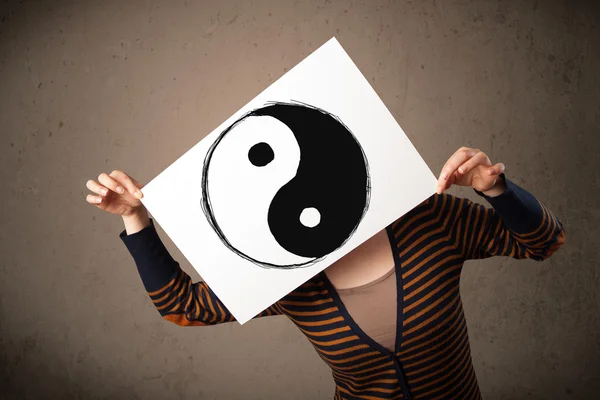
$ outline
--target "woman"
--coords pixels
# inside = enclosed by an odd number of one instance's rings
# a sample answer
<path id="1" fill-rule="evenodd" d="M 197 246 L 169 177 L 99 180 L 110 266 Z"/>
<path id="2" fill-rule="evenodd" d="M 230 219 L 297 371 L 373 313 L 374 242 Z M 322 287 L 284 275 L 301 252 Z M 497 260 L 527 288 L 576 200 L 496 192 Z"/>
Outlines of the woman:
<path id="1" fill-rule="evenodd" d="M 459 292 L 460 274 L 465 260 L 502 256 L 543 261 L 556 251 L 565 241 L 565 232 L 561 223 L 551 211 L 531 194 L 505 177 L 503 163 L 493 165 L 486 154 L 477 149 L 462 147 L 445 164 L 438 180 L 436 193 L 344 257 L 257 316 L 286 315 L 307 337 L 323 360 L 331 367 L 336 386 L 334 399 L 477 399 L 481 397 L 471 358 L 466 324 Z M 234 321 L 233 316 L 204 282 L 192 283 L 190 278 L 171 257 L 158 236 L 152 221 L 141 203 L 140 183 L 119 170 L 109 174 L 100 174 L 98 181 L 88 180 L 87 187 L 96 195 L 88 194 L 87 201 L 108 212 L 121 215 L 125 225 L 120 237 L 132 255 L 146 289 L 163 319 L 183 326 L 203 326 Z M 490 202 L 491 208 L 443 192 L 453 184 L 471 187 Z"/>

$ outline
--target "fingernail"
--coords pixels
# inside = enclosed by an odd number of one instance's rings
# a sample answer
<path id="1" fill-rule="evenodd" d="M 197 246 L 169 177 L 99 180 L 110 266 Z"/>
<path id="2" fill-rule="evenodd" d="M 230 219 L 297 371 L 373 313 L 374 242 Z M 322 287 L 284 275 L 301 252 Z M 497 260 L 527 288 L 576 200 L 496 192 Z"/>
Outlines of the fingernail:
<path id="1" fill-rule="evenodd" d="M 105 195 L 107 194 L 107 189 L 102 189 L 101 192 L 104 196 Z"/>
<path id="2" fill-rule="evenodd" d="M 458 169 L 460 173 L 464 173 L 465 169 L 465 167 L 461 167 Z"/>
<path id="3" fill-rule="evenodd" d="M 446 173 L 442 173 L 441 176 L 441 178 L 445 180 L 446 178 Z"/>
<path id="4" fill-rule="evenodd" d="M 100 198 L 96 198 L 95 201 L 97 203 L 99 203 L 103 200 Z"/>
<path id="5" fill-rule="evenodd" d="M 124 191 L 123 187 L 119 186 L 117 186 L 117 188 L 116 188 L 118 193 L 122 194 Z"/>
<path id="6" fill-rule="evenodd" d="M 135 193 L 135 197 L 139 199 L 142 197 L 142 193 L 140 191 L 136 191 Z"/>

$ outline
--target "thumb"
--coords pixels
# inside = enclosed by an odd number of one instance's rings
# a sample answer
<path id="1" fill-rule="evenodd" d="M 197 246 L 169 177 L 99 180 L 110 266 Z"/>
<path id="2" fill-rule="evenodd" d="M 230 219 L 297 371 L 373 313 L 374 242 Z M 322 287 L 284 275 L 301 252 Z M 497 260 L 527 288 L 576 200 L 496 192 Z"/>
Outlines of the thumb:
<path id="1" fill-rule="evenodd" d="M 502 163 L 498 163 L 493 166 L 488 168 L 488 174 L 491 176 L 495 175 L 499 175 L 505 171 L 505 165 Z"/>

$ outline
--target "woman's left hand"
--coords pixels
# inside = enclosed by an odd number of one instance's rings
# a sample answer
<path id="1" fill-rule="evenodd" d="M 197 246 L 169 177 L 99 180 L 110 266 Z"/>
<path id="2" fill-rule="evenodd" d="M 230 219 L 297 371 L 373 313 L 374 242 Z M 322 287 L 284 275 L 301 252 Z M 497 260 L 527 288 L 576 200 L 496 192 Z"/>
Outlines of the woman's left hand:
<path id="1" fill-rule="evenodd" d="M 492 164 L 488 156 L 483 152 L 478 149 L 474 149 L 466 147 L 460 147 L 448 160 L 444 166 L 438 179 L 437 188 L 437 193 L 440 194 L 454 184 L 461 186 L 470 186 L 479 191 L 492 196 L 500 194 L 504 191 L 504 183 L 502 178 L 498 179 L 500 174 L 504 172 L 505 168 L 503 163 Z"/>

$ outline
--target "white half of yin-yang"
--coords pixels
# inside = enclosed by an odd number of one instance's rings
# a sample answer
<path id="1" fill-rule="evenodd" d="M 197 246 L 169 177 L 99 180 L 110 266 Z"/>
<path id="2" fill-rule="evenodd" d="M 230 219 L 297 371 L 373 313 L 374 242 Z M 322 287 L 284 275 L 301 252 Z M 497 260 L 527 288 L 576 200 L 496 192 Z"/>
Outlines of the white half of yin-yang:
<path id="1" fill-rule="evenodd" d="M 313 259 L 299 256 L 289 252 L 279 245 L 269 228 L 268 221 L 268 213 L 271 202 L 277 191 L 295 176 L 300 162 L 300 149 L 293 133 L 285 124 L 270 116 L 251 116 L 245 118 L 224 135 L 221 141 L 215 146 L 207 172 L 207 192 L 211 205 L 213 217 L 225 238 L 233 248 L 256 261 L 282 267 L 310 263 Z M 274 158 L 264 166 L 256 166 L 249 159 L 250 148 L 260 143 L 266 143 L 273 150 Z"/>

